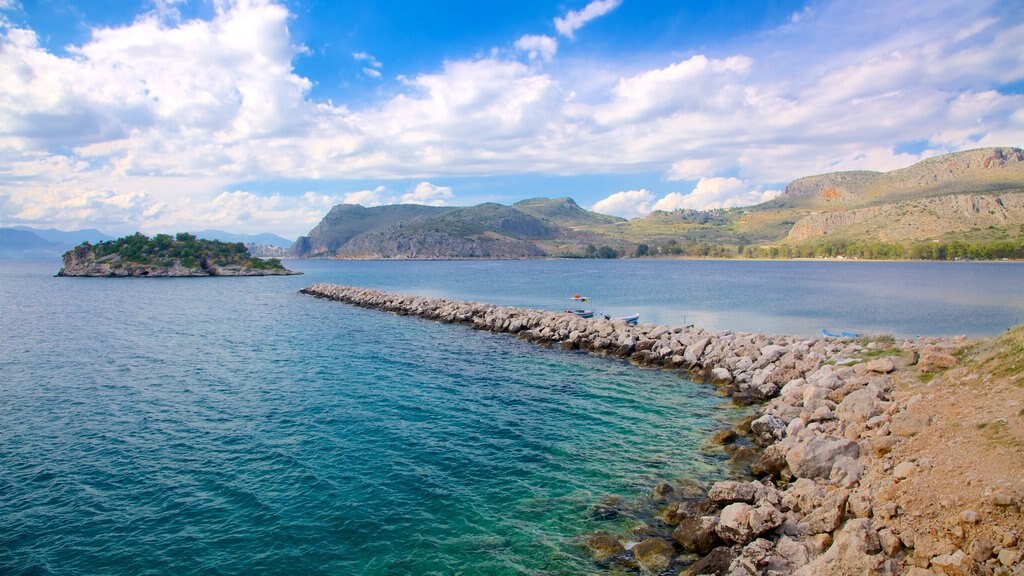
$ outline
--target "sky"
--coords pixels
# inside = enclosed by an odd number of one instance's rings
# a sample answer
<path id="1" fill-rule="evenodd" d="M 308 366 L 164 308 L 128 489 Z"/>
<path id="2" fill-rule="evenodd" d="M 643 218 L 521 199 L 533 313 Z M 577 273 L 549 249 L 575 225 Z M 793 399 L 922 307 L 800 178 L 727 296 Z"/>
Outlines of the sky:
<path id="1" fill-rule="evenodd" d="M 274 232 L 290 238 L 309 232 L 335 203 L 374 205 L 403 202 L 457 206 L 569 195 L 586 208 L 632 218 L 657 210 L 709 209 L 756 204 L 776 196 L 793 178 L 839 170 L 900 168 L 934 155 L 977 147 L 1024 145 L 1024 3 L 989 0 L 701 0 L 424 1 L 212 0 L 0 0 L 0 226 L 98 228 L 110 234 L 167 232 L 216 228 L 242 233 Z"/>

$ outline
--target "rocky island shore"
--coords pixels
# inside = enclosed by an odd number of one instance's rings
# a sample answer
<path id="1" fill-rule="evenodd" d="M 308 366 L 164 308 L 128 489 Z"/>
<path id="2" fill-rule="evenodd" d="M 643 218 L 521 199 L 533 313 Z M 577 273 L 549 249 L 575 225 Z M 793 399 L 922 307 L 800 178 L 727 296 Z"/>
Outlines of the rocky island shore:
<path id="1" fill-rule="evenodd" d="M 625 323 L 559 313 L 407 295 L 318 283 L 301 291 L 306 294 L 368 308 L 515 335 L 535 343 L 628 359 L 637 364 L 681 370 L 695 379 L 707 381 L 738 404 L 757 404 L 755 416 L 711 439 L 749 461 L 748 481 L 721 481 L 705 490 L 681 479 L 659 483 L 647 499 L 652 511 L 647 517 L 631 511 L 638 524 L 630 534 L 596 533 L 583 542 L 602 566 L 648 574 L 791 574 L 1024 575 L 1024 342 L 1024 328 L 1019 327 L 998 338 L 976 341 L 959 338 L 918 338 L 899 341 L 891 338 L 804 338 Z M 629 506 L 603 502 L 600 513 L 618 514 Z"/>
<path id="2" fill-rule="evenodd" d="M 139 233 L 119 239 L 91 244 L 87 242 L 68 251 L 63 256 L 63 266 L 56 276 L 65 277 L 192 277 L 221 276 L 273 276 L 302 274 L 286 269 L 277 258 L 263 259 L 252 257 L 243 244 L 200 239 L 191 234 L 179 233 L 174 237 L 164 234 L 158 234 L 151 238 Z"/>

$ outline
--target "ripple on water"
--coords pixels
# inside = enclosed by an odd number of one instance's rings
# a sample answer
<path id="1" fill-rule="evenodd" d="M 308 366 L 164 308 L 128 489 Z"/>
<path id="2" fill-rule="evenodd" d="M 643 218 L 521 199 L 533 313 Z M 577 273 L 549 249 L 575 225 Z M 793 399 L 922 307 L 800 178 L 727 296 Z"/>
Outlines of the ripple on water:
<path id="1" fill-rule="evenodd" d="M 611 360 L 540 348 L 508 337 L 361 310 L 294 295 L 289 282 L 83 282 L 21 277 L 23 294 L 41 293 L 47 310 L 0 301 L 0 348 L 5 376 L 0 389 L 0 573 L 101 574 L 576 574 L 596 569 L 574 543 L 579 534 L 602 526 L 588 514 L 590 506 L 608 493 L 633 497 L 657 477 L 709 477 L 722 473 L 722 461 L 699 451 L 707 434 L 730 416 L 710 390 L 665 372 L 639 369 Z M 0 294 L 6 298 L 17 291 L 9 285 Z"/>

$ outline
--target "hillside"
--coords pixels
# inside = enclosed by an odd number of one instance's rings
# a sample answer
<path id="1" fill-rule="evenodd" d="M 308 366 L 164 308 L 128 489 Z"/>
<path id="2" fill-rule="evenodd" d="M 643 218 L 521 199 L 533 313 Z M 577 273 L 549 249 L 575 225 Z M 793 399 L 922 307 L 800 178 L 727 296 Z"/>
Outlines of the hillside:
<path id="1" fill-rule="evenodd" d="M 78 244 L 85 241 L 94 242 L 112 239 L 95 229 L 68 231 L 63 231 L 55 229 L 37 229 L 24 226 L 16 226 L 8 228 L 0 228 L 0 259 L 16 259 L 21 260 L 50 259 L 59 258 L 65 251 Z"/>
<path id="2" fill-rule="evenodd" d="M 151 238 L 139 233 L 117 239 L 93 244 L 86 242 L 63 254 L 63 265 L 57 276 L 133 277 L 253 276 L 298 274 L 283 267 L 278 259 L 265 260 L 251 257 L 242 243 L 230 243 L 200 239 L 188 233 L 180 233 L 173 237 L 166 234 L 157 234 Z"/>
<path id="3" fill-rule="evenodd" d="M 780 197 L 757 206 L 723 210 L 658 212 L 631 220 L 586 211 L 569 198 L 533 198 L 508 206 L 490 203 L 469 207 L 442 207 L 395 205 L 368 208 L 356 205 L 336 205 L 308 236 L 300 237 L 289 254 L 301 257 L 386 258 L 500 258 L 594 256 L 600 253 L 627 256 L 689 255 L 698 257 L 771 256 L 932 257 L 1015 258 L 1024 253 L 1024 150 L 1017 148 L 983 148 L 934 157 L 892 172 L 850 171 L 803 177 L 791 182 Z M 950 243 L 949 250 L 937 244 Z"/>
<path id="4" fill-rule="evenodd" d="M 298 238 L 290 254 L 300 257 L 391 258 L 521 258 L 580 253 L 598 236 L 573 228 L 584 224 L 616 222 L 623 219 L 585 211 L 570 199 L 532 199 L 512 206 L 490 203 L 467 207 L 436 207 L 413 205 L 392 205 L 366 208 L 356 205 L 338 205 L 306 236 Z"/>

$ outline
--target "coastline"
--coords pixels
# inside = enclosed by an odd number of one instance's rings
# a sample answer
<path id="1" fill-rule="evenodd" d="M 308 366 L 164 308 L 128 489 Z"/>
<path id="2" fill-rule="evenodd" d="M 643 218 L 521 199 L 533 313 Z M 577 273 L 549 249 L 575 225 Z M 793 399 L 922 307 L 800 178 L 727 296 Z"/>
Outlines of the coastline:
<path id="1" fill-rule="evenodd" d="M 877 339 L 799 338 L 650 325 L 632 327 L 611 321 L 578 318 L 568 314 L 413 296 L 318 283 L 300 292 L 357 306 L 510 334 L 540 344 L 628 359 L 634 363 L 682 371 L 711 383 L 738 404 L 758 404 L 757 417 L 737 430 L 715 435 L 715 441 L 728 445 L 744 434 L 762 451 L 751 466 L 752 482 L 717 482 L 706 493 L 660 483 L 652 496 L 661 508 L 661 530 L 651 530 L 639 543 L 634 535 L 594 534 L 585 542 L 598 563 L 655 572 L 688 565 L 682 573 L 777 574 L 1024 574 L 1019 539 L 1024 533 L 1021 511 L 1024 479 L 1013 472 L 1024 468 L 1024 450 L 999 456 L 1010 469 L 987 467 L 989 478 L 975 479 L 974 491 L 962 489 L 944 499 L 921 498 L 916 484 L 934 492 L 930 484 L 980 465 L 970 460 L 942 468 L 934 466 L 938 456 L 921 457 L 950 436 L 948 419 L 935 404 L 945 402 L 946 388 L 981 381 L 1013 398 L 989 408 L 1011 410 L 992 424 L 1016 450 L 1024 409 L 1013 419 L 1023 389 L 1019 374 L 994 385 L 966 361 L 965 351 L 994 346 L 994 339 L 971 342 L 961 338 Z"/>

